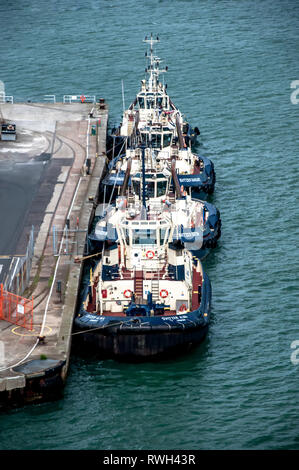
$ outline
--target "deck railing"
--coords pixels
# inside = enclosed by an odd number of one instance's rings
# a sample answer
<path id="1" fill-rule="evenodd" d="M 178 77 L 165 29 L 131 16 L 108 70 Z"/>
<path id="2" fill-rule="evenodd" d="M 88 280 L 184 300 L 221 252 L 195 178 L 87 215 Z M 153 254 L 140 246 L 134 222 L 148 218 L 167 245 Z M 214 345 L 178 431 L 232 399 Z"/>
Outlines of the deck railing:
<path id="1" fill-rule="evenodd" d="M 5 103 L 9 103 L 13 104 L 14 102 L 14 97 L 11 95 L 6 95 L 5 92 L 0 92 L 0 103 L 4 104 Z"/>

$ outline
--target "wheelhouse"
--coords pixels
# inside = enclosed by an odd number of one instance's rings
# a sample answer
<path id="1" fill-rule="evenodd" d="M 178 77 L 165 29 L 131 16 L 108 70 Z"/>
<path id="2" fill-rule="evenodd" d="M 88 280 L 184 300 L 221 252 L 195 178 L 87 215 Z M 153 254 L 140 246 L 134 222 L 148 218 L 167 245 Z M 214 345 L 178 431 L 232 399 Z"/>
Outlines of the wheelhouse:
<path id="1" fill-rule="evenodd" d="M 148 126 L 140 130 L 140 138 L 141 142 L 147 146 L 152 148 L 161 150 L 166 147 L 168 147 L 172 144 L 173 140 L 173 132 L 168 126 L 162 126 L 156 127 L 154 126 L 150 128 Z"/>
<path id="2" fill-rule="evenodd" d="M 147 199 L 158 198 L 166 196 L 169 190 L 170 183 L 170 179 L 161 173 L 154 173 L 152 174 L 150 173 L 145 175 L 145 191 Z M 142 194 L 143 189 L 142 178 L 140 173 L 136 173 L 132 178 L 133 190 L 135 194 Z"/>
<path id="3" fill-rule="evenodd" d="M 119 224 L 118 231 L 120 242 L 124 244 L 128 248 L 130 247 L 135 248 L 148 249 L 149 245 L 154 250 L 165 247 L 168 244 L 172 238 L 172 233 L 170 220 L 160 219 L 162 220 L 135 220 L 131 221 L 125 220 Z"/>
<path id="4" fill-rule="evenodd" d="M 162 109 L 169 109 L 170 104 L 168 95 L 162 92 L 153 92 L 151 93 L 146 91 L 142 91 L 137 95 L 137 99 L 136 108 L 144 110 L 144 109 L 149 110 Z"/>

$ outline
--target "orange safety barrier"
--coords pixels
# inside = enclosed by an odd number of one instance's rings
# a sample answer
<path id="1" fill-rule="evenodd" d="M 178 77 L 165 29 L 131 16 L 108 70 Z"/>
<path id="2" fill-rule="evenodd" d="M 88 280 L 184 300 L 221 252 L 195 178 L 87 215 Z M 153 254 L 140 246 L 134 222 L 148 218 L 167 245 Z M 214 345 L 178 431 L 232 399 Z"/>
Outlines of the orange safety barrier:
<path id="1" fill-rule="evenodd" d="M 31 331 L 33 330 L 33 296 L 30 300 L 17 295 L 8 292 L 3 288 L 3 284 L 1 284 L 0 289 L 0 319 L 4 320 L 22 327 L 27 329 Z"/>

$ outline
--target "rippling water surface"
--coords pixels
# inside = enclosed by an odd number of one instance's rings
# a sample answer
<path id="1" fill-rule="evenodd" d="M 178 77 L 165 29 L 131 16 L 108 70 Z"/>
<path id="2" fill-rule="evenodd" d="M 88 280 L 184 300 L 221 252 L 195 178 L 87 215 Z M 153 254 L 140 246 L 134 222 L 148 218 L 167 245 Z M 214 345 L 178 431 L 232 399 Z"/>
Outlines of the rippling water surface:
<path id="1" fill-rule="evenodd" d="M 212 282 L 213 294 L 212 321 L 206 341 L 192 353 L 171 361 L 137 365 L 73 357 L 63 399 L 54 403 L 30 406 L 0 416 L 0 449 L 256 449 L 299 448 L 298 395 L 298 367 L 291 362 L 291 343 L 299 338 L 298 315 L 298 195 L 298 165 L 299 105 L 290 103 L 291 81 L 299 79 L 299 4 L 296 0 L 228 1 L 205 0 L 99 1 L 85 0 L 44 1 L 28 0 L 24 2 L 1 2 L 1 79 L 6 83 L 6 93 L 14 95 L 17 100 L 42 99 L 44 94 L 55 93 L 59 99 L 64 94 L 95 94 L 109 101 L 111 126 L 120 122 L 122 109 L 121 80 L 124 81 L 126 106 L 132 101 L 144 75 L 145 60 L 142 40 L 146 34 L 159 33 L 161 41 L 157 51 L 169 67 L 167 77 L 168 91 L 174 102 L 201 131 L 201 152 L 214 160 L 217 177 L 216 190 L 211 200 L 220 209 L 223 223 L 222 237 L 219 247 L 203 262 Z"/>

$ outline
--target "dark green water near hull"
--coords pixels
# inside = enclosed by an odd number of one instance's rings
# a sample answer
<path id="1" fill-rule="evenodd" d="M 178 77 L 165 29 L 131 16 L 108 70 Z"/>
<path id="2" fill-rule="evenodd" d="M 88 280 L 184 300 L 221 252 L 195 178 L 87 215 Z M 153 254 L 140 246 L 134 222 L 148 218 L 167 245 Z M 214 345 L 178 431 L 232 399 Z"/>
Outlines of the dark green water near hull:
<path id="1" fill-rule="evenodd" d="M 4 2 L 0 7 L 2 22 L 0 37 L 10 47 L 1 47 L 1 80 L 5 81 L 7 94 L 13 94 L 18 99 L 42 99 L 43 94 L 95 93 L 110 102 L 110 125 L 119 124 L 122 106 L 121 80 L 124 81 L 126 107 L 134 97 L 145 68 L 143 39 L 146 34 L 160 34 L 161 42 L 156 52 L 170 68 L 166 79 L 170 96 L 191 122 L 201 130 L 201 152 L 214 161 L 217 178 L 215 194 L 209 199 L 220 209 L 223 225 L 219 247 L 205 260 L 204 265 L 211 279 L 213 294 L 212 322 L 205 342 L 191 353 L 172 360 L 137 365 L 73 357 L 63 399 L 54 403 L 31 406 L 0 415 L 0 449 L 268 449 L 299 448 L 298 396 L 298 366 L 291 362 L 291 343 L 299 338 L 298 315 L 298 195 L 298 156 L 299 106 L 291 103 L 291 82 L 299 79 L 299 4 L 296 0 L 276 1 L 207 1 L 186 0 L 135 2 L 65 0 L 49 3 L 30 0 L 25 2 Z"/>

